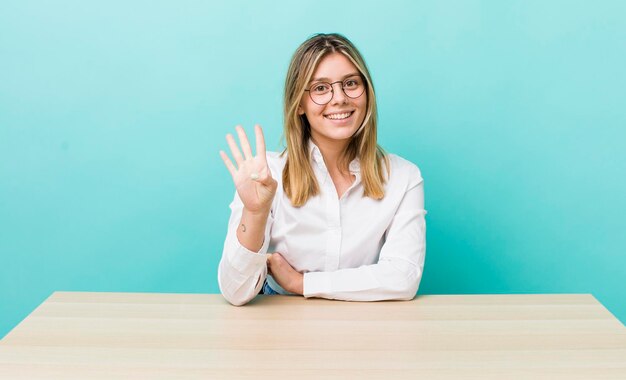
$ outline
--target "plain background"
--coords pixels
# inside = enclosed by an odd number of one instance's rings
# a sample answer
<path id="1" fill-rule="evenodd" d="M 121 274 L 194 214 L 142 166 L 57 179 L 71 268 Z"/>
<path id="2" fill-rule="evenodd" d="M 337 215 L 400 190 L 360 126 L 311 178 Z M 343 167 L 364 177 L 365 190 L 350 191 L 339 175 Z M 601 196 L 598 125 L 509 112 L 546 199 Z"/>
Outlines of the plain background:
<path id="1" fill-rule="evenodd" d="M 279 151 L 282 128 L 282 87 L 290 56 L 299 44 L 315 32 L 343 32 L 363 53 L 373 76 L 379 102 L 380 142 L 383 147 L 418 164 L 425 180 L 428 235 L 426 267 L 420 294 L 475 293 L 591 293 L 622 321 L 626 320 L 625 283 L 626 147 L 626 1 L 408 1 L 400 2 L 328 1 L 297 2 L 173 1 L 2 1 L 0 5 L 0 338 L 55 290 L 218 293 L 216 273 L 235 187 L 217 152 L 227 147 L 223 136 L 240 122 L 250 132 L 255 122 L 265 127 L 268 147 Z"/>

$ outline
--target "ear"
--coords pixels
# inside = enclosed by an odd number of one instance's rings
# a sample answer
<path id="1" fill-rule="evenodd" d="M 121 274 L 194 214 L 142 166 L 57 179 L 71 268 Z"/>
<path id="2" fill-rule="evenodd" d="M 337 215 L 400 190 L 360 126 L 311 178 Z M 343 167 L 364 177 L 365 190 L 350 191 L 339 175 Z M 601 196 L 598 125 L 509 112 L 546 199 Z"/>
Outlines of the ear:
<path id="1" fill-rule="evenodd" d="M 298 108 L 297 113 L 298 111 L 298 115 L 300 115 L 300 116 L 304 114 L 305 113 L 302 107 L 299 104 Z"/>

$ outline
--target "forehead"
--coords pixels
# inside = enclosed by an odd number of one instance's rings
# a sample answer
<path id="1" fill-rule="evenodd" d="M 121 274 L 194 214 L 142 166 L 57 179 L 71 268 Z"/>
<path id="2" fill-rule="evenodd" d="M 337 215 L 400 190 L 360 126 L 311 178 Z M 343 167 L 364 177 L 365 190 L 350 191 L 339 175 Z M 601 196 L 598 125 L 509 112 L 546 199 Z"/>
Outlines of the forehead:
<path id="1" fill-rule="evenodd" d="M 325 56 L 320 61 L 314 71 L 311 79 L 313 80 L 325 78 L 326 79 L 340 79 L 349 74 L 359 73 L 358 68 L 352 63 L 348 57 L 341 53 L 337 52 Z"/>

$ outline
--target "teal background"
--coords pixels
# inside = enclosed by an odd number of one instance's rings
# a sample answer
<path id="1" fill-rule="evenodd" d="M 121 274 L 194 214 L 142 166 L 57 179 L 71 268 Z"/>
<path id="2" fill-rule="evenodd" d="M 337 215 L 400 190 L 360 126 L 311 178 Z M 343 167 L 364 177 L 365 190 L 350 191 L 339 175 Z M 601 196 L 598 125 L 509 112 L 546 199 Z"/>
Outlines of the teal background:
<path id="1" fill-rule="evenodd" d="M 411 1 L 395 2 L 329 1 L 301 2 L 107 1 L 4 1 L 0 5 L 0 337 L 7 333 L 54 290 L 219 293 L 216 276 L 234 186 L 217 153 L 226 147 L 224 135 L 240 122 L 251 132 L 254 122 L 264 126 L 269 148 L 280 149 L 282 86 L 288 62 L 295 48 L 314 32 L 341 32 L 351 38 L 364 54 L 375 81 L 379 103 L 381 145 L 421 166 L 425 182 L 428 234 L 427 262 L 420 293 L 591 293 L 624 323 L 626 319 L 625 284 L 626 146 L 626 1 Z"/>

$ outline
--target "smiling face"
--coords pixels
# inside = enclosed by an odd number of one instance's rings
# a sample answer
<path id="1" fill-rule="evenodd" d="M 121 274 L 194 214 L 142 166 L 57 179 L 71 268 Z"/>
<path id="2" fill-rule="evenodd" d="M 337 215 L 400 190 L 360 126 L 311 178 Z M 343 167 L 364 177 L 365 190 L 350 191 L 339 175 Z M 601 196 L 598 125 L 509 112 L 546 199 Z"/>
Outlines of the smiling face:
<path id="1" fill-rule="evenodd" d="M 306 116 L 311 128 L 311 137 L 314 143 L 319 146 L 337 145 L 346 146 L 351 138 L 361 125 L 365 117 L 367 108 L 367 90 L 355 98 L 348 97 L 341 88 L 343 82 L 354 77 L 364 85 L 357 67 L 342 53 L 336 52 L 328 55 L 321 59 L 312 76 L 312 80 L 305 86 L 308 90 L 320 82 L 332 83 L 339 82 L 332 85 L 333 91 L 331 101 L 324 105 L 315 104 L 307 90 L 301 99 L 297 114 Z M 345 84 L 352 85 L 353 83 L 349 81 Z"/>

